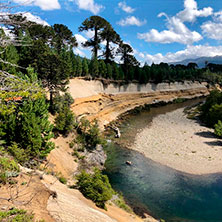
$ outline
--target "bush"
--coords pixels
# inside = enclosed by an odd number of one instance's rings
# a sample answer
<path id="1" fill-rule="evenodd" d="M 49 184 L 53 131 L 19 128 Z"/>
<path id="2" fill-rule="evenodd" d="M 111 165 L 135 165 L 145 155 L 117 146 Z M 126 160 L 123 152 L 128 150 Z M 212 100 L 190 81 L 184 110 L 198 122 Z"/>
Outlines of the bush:
<path id="1" fill-rule="evenodd" d="M 110 184 L 107 176 L 102 174 L 98 169 L 95 169 L 93 174 L 86 173 L 84 170 L 81 174 L 77 176 L 77 186 L 80 191 L 85 197 L 90 199 L 99 207 L 106 209 L 105 204 L 105 202 L 111 199 L 114 192 Z"/>
<path id="2" fill-rule="evenodd" d="M 67 105 L 64 105 L 63 109 L 59 112 L 55 120 L 55 129 L 53 130 L 57 131 L 63 135 L 67 135 L 74 129 L 75 121 L 74 115 L 70 109 Z"/>
<path id="3" fill-rule="evenodd" d="M 210 95 L 207 97 L 206 101 L 201 107 L 201 116 L 200 116 L 203 122 L 205 122 L 208 126 L 212 127 L 219 121 L 217 120 L 222 120 L 222 109 L 221 111 L 222 105 L 222 93 L 217 90 L 213 90 L 215 91 L 211 91 Z"/>
<path id="4" fill-rule="evenodd" d="M 60 178 L 59 176 L 59 180 L 62 184 L 66 184 L 67 183 L 67 179 L 62 176 Z"/>
<path id="5" fill-rule="evenodd" d="M 12 209 L 8 211 L 0 211 L 0 221 L 11 222 L 34 222 L 34 218 L 33 214 L 28 214 L 27 211 L 23 210 L 20 210 L 15 208 L 13 209 Z"/>
<path id="6" fill-rule="evenodd" d="M 53 114 L 57 113 L 62 112 L 64 104 L 65 104 L 69 107 L 74 103 L 74 99 L 72 97 L 69 93 L 65 93 L 65 94 L 61 96 L 62 95 L 57 94 L 53 99 L 53 103 L 51 107 L 50 106 L 50 110 Z"/>
<path id="7" fill-rule="evenodd" d="M 16 174 L 19 172 L 19 168 L 16 162 L 15 161 L 10 159 L 6 157 L 0 157 L 0 183 L 6 183 L 8 179 L 11 175 Z"/>
<path id="8" fill-rule="evenodd" d="M 20 147 L 19 146 L 17 143 L 13 142 L 12 145 L 7 147 L 7 151 L 20 163 L 24 163 L 29 160 L 29 154 L 27 154 L 31 151 L 28 151 L 24 149 L 23 149 Z"/>
<path id="9" fill-rule="evenodd" d="M 84 147 L 90 150 L 94 149 L 95 148 L 97 144 L 105 145 L 106 143 L 105 139 L 104 139 L 100 133 L 100 131 L 98 125 L 96 121 L 90 124 L 91 123 L 87 120 L 83 118 L 82 118 L 77 130 L 78 136 L 77 134 L 76 142 L 82 144 L 83 146 Z"/>
<path id="10" fill-rule="evenodd" d="M 49 141 L 53 136 L 52 131 L 53 127 L 50 123 L 48 119 L 48 106 L 44 97 L 39 99 L 33 100 L 29 99 L 24 101 L 16 107 L 13 113 L 7 114 L 0 113 L 0 131 L 2 135 L 2 139 L 4 140 L 7 146 L 15 146 L 15 142 L 20 145 L 16 147 L 16 152 L 12 151 L 14 150 L 10 148 L 10 152 L 15 154 L 19 152 L 18 149 L 22 147 L 21 151 L 26 153 L 25 157 L 28 157 L 28 159 L 38 158 L 42 158 L 46 156 L 54 147 L 53 143 Z M 21 161 L 22 154 L 19 158 L 17 154 L 18 161 Z"/>
<path id="11" fill-rule="evenodd" d="M 222 122 L 219 120 L 217 124 L 215 124 L 215 131 L 214 131 L 217 136 L 222 137 Z"/>

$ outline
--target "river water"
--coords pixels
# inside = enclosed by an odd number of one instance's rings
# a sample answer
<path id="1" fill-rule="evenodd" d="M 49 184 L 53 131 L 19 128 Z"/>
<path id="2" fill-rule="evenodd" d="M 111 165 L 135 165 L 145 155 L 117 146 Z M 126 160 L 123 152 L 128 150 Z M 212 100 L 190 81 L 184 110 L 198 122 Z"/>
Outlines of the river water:
<path id="1" fill-rule="evenodd" d="M 179 104 L 172 104 L 156 108 L 152 108 L 149 112 L 145 111 L 140 114 L 133 116 L 123 123 L 120 129 L 122 133 L 122 137 L 118 139 L 118 143 L 111 143 L 108 149 L 108 158 L 106 162 L 106 172 L 114 189 L 122 193 L 128 203 L 141 217 L 144 213 L 148 213 L 158 219 L 163 219 L 167 222 L 191 222 L 195 221 L 202 222 L 222 222 L 222 174 L 213 174 L 197 176 L 180 172 L 168 167 L 161 165 L 145 157 L 138 152 L 125 148 L 127 144 L 133 143 L 136 134 L 150 123 L 155 116 L 181 108 L 196 104 L 200 100 L 194 100 Z M 125 161 L 131 161 L 133 165 L 126 165 Z"/>

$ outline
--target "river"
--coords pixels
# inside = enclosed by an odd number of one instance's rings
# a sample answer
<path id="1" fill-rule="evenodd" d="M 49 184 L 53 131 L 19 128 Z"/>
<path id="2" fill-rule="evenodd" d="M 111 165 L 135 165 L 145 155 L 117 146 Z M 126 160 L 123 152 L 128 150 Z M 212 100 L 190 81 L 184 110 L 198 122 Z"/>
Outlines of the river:
<path id="1" fill-rule="evenodd" d="M 128 203 L 141 217 L 144 213 L 148 213 L 158 219 L 163 219 L 167 222 L 191 222 L 195 221 L 202 222 L 222 222 L 222 174 L 211 174 L 198 176 L 190 174 L 183 173 L 157 163 L 145 157 L 138 152 L 124 148 L 134 141 L 136 134 L 149 125 L 154 117 L 180 108 L 190 106 L 200 101 L 198 99 L 179 104 L 172 104 L 160 107 L 152 108 L 149 112 L 145 111 L 137 115 L 132 116 L 126 121 L 124 121 L 120 129 L 123 135 L 118 140 L 118 144 L 114 142 L 109 145 L 108 152 L 108 157 L 106 163 L 106 172 L 114 189 L 122 193 Z M 131 161 L 133 165 L 126 165 L 125 161 Z"/>

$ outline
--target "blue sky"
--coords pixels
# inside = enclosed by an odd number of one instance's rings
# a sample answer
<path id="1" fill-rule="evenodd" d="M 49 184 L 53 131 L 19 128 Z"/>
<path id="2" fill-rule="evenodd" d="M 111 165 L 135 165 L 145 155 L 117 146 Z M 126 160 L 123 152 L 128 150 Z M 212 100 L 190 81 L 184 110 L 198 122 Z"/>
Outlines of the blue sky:
<path id="1" fill-rule="evenodd" d="M 92 15 L 98 15 L 103 17 L 111 23 L 114 28 L 120 35 L 124 42 L 128 43 L 133 47 L 135 56 L 141 63 L 146 62 L 150 63 L 169 62 L 178 61 L 189 58 L 195 58 L 203 56 L 211 56 L 222 55 L 222 7 L 221 0 L 32 0 L 12 0 L 15 2 L 24 5 L 18 9 L 40 17 L 39 22 L 43 20 L 52 25 L 56 23 L 61 23 L 68 26 L 72 30 L 80 44 L 74 51 L 82 56 L 90 57 L 90 51 L 81 47 L 81 43 L 91 36 L 91 32 L 85 33 L 78 33 L 78 28 L 84 20 Z M 27 17 L 37 19 L 27 13 Z"/>

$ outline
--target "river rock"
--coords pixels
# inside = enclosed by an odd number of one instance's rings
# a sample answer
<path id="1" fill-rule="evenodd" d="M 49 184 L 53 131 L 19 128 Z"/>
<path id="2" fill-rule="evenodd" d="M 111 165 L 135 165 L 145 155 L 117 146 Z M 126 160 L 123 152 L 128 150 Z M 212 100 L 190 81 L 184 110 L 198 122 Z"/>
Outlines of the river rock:
<path id="1" fill-rule="evenodd" d="M 87 152 L 85 156 L 84 161 L 84 162 L 88 164 L 84 164 L 88 166 L 91 168 L 96 167 L 102 170 L 103 168 L 104 170 L 104 165 L 107 157 L 102 146 L 103 145 L 97 145 L 95 150 L 91 151 L 92 152 Z"/>

